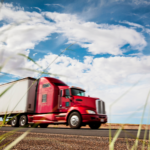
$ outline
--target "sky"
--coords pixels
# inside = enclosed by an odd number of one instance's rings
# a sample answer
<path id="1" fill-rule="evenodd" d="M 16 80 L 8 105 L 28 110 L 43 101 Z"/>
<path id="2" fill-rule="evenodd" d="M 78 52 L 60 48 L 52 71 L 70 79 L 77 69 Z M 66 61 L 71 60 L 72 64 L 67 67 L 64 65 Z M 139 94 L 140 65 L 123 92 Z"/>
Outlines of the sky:
<path id="1" fill-rule="evenodd" d="M 138 124 L 141 122 L 145 124 L 149 123 L 149 116 L 150 99 L 148 96 L 150 89 L 150 19 L 150 0 L 86 0 L 88 1 L 80 0 L 40 0 L 32 1 L 28 0 L 24 1 L 16 0 L 5 0 L 0 7 L 0 64 L 1 68 L 0 77 L 0 84 L 6 83 L 23 78 L 28 77 L 38 78 L 41 70 L 46 70 L 42 76 L 48 76 L 55 77 L 65 82 L 70 86 L 78 86 L 86 90 L 86 95 L 99 98 L 106 102 L 106 112 L 108 116 L 108 122 L 115 123 L 123 123 Z M 26 58 L 30 57 L 34 62 Z M 143 120 L 141 120 L 142 114 L 144 114 Z M 146 99 L 148 101 L 146 106 Z M 67 47 L 68 49 L 64 51 Z M 144 110 L 144 105 L 146 109 Z"/>

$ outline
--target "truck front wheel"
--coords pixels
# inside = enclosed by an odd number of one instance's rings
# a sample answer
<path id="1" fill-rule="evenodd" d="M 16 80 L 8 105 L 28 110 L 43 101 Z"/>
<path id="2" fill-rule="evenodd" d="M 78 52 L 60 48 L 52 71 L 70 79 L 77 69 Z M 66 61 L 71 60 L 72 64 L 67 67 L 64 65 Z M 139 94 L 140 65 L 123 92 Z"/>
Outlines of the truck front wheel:
<path id="1" fill-rule="evenodd" d="M 102 123 L 98 122 L 93 123 L 95 122 L 89 124 L 89 125 L 91 129 L 100 129 L 98 128 L 102 125 L 100 124 Z"/>
<path id="2" fill-rule="evenodd" d="M 13 117 L 13 118 L 10 122 L 12 127 L 19 127 L 19 116 L 17 116 Z"/>
<path id="3" fill-rule="evenodd" d="M 81 126 L 82 120 L 80 114 L 78 112 L 75 112 L 71 113 L 68 120 L 68 124 L 69 124 L 71 128 L 75 129 L 79 129 Z"/>
<path id="4" fill-rule="evenodd" d="M 24 127 L 27 126 L 28 122 L 27 117 L 26 115 L 22 115 L 19 120 L 19 123 L 20 127 Z"/>

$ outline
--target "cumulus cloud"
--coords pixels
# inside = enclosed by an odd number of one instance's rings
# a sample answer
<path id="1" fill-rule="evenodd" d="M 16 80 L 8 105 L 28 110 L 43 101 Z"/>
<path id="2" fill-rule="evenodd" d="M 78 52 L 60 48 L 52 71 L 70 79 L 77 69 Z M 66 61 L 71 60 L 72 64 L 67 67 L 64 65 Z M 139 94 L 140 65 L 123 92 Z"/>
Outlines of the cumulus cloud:
<path id="1" fill-rule="evenodd" d="M 35 45 L 42 41 L 47 40 L 46 37 L 52 33 L 60 33 L 64 35 L 64 36 L 68 38 L 68 43 L 75 41 L 82 47 L 86 49 L 93 54 L 107 53 L 117 55 L 122 53 L 121 47 L 126 44 L 130 44 L 133 49 L 142 50 L 147 44 L 142 34 L 133 29 L 118 25 L 98 24 L 91 22 L 85 22 L 81 20 L 74 15 L 56 13 L 48 12 L 39 13 L 35 12 L 27 12 L 17 8 L 17 9 L 11 4 L 5 4 L 1 12 L 1 16 L 0 20 L 5 20 L 8 24 L 4 25 L 0 28 L 0 32 L 3 33 L 0 40 L 2 44 L 3 49 L 10 49 L 13 51 L 24 49 L 24 50 L 29 49 L 33 49 Z M 47 21 L 44 17 L 45 15 L 54 21 L 54 22 Z M 19 45 L 18 47 L 18 43 L 20 43 Z"/>
<path id="2" fill-rule="evenodd" d="M 122 47 L 126 44 L 130 44 L 133 49 L 142 50 L 147 44 L 142 34 L 133 29 L 118 25 L 98 24 L 97 24 L 93 22 L 86 22 L 79 20 L 76 16 L 72 15 L 55 13 L 47 12 L 46 11 L 45 15 L 56 22 L 55 26 L 59 29 L 58 32 L 62 33 L 68 38 L 69 42 L 70 43 L 74 41 L 76 41 L 81 47 L 86 48 L 93 54 L 107 53 L 116 55 L 121 54 L 122 54 L 121 47 Z"/>
<path id="3" fill-rule="evenodd" d="M 124 79 L 130 76 L 131 80 L 129 78 L 128 81 L 131 84 L 137 81 L 140 77 L 142 75 L 149 74 L 150 65 L 150 57 L 148 56 L 144 56 L 139 58 L 133 57 L 116 57 L 102 58 L 104 57 L 98 58 L 94 58 L 91 56 L 85 56 L 83 62 L 81 62 L 75 58 L 71 58 L 67 56 L 64 55 L 59 57 L 49 70 L 49 72 L 58 73 L 69 77 L 67 82 L 78 83 L 78 79 L 72 81 L 72 78 L 76 78 L 79 77 L 82 84 L 87 83 L 87 81 L 92 85 L 92 82 L 95 82 L 95 88 L 97 88 L 96 86 L 103 85 L 115 85 L 120 83 L 124 81 Z M 42 59 L 36 62 L 40 64 L 45 68 L 50 63 L 49 60 L 53 60 L 58 56 L 53 54 L 45 55 L 46 56 Z M 90 77 L 90 78 L 94 77 L 92 81 L 88 81 Z M 86 82 L 84 82 L 85 78 L 87 80 Z"/>
<path id="4" fill-rule="evenodd" d="M 93 54 L 107 53 L 117 55 L 122 53 L 120 48 L 126 44 L 130 44 L 132 48 L 142 50 L 147 44 L 142 34 L 133 29 L 118 25 L 98 24 L 91 22 L 87 22 L 80 20 L 77 16 L 68 14 L 64 14 L 53 12 L 43 12 L 41 13 L 24 11 L 24 9 L 20 7 L 15 7 L 11 4 L 6 3 L 2 7 L 0 19 L 1 21 L 6 22 L 0 28 L 1 38 L 0 36 L 1 55 L 2 59 L 1 60 L 1 64 L 10 56 L 14 56 L 7 65 L 3 71 L 8 72 L 6 71 L 11 69 L 15 71 L 19 65 L 19 69 L 22 65 L 24 67 L 27 61 L 26 59 L 19 56 L 16 54 L 21 53 L 26 55 L 30 54 L 26 51 L 29 49 L 33 49 L 39 42 L 44 41 L 48 39 L 47 37 L 53 33 L 60 33 L 64 35 L 68 39 L 68 43 L 71 43 L 75 41 L 82 47 L 87 48 L 87 50 Z M 45 19 L 45 16 L 53 20 L 53 23 Z"/>
<path id="5" fill-rule="evenodd" d="M 4 72 L 10 72 L 12 69 L 12 73 L 17 73 L 17 75 L 20 75 L 16 72 L 19 72 L 17 68 L 24 67 L 27 61 L 25 57 L 24 59 L 23 57 L 18 55 L 18 53 L 21 53 L 27 55 L 29 54 L 29 49 L 34 49 L 35 45 L 42 41 L 47 40 L 47 36 L 51 34 L 56 29 L 54 25 L 51 25 L 51 23 L 45 20 L 43 16 L 41 14 L 34 12 L 26 12 L 22 9 L 21 8 L 19 9 L 15 7 L 14 8 L 12 4 L 4 4 L 1 10 L 1 15 L 0 20 L 5 22 L 5 24 L 4 25 L 0 27 L 0 35 L 1 33 L 0 40 L 0 48 L 1 46 L 0 53 L 1 58 L 0 61 L 0 66 L 3 65 L 6 60 L 9 59 L 9 60 L 5 65 L 2 70 Z M 27 72 L 23 71 L 26 76 L 29 72 L 27 70 Z"/>

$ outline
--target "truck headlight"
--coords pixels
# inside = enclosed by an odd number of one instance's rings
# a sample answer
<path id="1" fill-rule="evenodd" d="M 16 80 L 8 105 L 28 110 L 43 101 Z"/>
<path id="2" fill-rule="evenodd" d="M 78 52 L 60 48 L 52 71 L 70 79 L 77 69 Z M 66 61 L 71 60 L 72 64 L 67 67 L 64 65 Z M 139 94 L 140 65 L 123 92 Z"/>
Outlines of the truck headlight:
<path id="1" fill-rule="evenodd" d="M 90 110 L 86 110 L 87 113 L 90 114 L 96 114 L 95 111 Z"/>

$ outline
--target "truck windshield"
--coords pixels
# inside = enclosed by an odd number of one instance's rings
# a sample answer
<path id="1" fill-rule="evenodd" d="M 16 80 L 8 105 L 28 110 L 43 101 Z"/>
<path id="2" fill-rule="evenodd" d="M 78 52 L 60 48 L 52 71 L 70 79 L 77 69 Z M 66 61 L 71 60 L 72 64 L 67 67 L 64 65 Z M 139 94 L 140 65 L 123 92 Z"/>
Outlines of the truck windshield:
<path id="1" fill-rule="evenodd" d="M 71 91 L 72 95 L 83 96 L 85 96 L 85 92 L 81 90 L 77 89 L 75 89 L 71 88 Z"/>

